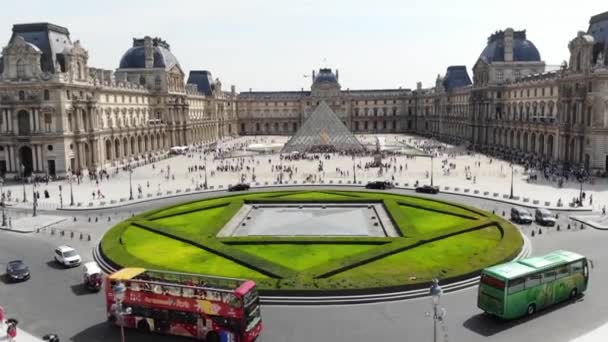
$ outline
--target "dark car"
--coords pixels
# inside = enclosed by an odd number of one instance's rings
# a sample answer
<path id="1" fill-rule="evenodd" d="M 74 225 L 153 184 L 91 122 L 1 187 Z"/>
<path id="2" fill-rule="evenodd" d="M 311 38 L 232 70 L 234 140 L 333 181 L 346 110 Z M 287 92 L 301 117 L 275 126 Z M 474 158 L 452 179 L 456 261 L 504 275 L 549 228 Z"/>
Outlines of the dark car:
<path id="1" fill-rule="evenodd" d="M 533 219 L 532 216 L 528 210 L 522 208 L 514 207 L 511 210 L 511 220 L 516 223 L 524 224 L 528 224 L 532 223 Z"/>
<path id="2" fill-rule="evenodd" d="M 24 281 L 30 279 L 30 271 L 28 266 L 21 260 L 9 261 L 6 268 L 6 272 L 10 279 L 16 281 Z"/>
<path id="3" fill-rule="evenodd" d="M 236 191 L 243 191 L 251 189 L 250 188 L 250 184 L 240 183 L 229 187 L 228 190 L 229 191 L 231 192 Z"/>
<path id="4" fill-rule="evenodd" d="M 553 226 L 556 224 L 556 219 L 554 215 L 549 210 L 542 208 L 538 208 L 535 212 L 535 221 L 542 225 Z"/>
<path id="5" fill-rule="evenodd" d="M 386 189 L 390 189 L 394 188 L 394 186 L 391 182 L 385 181 L 375 181 L 371 182 L 368 182 L 366 185 L 366 189 L 382 189 L 382 190 Z"/>
<path id="6" fill-rule="evenodd" d="M 415 191 L 419 193 L 422 193 L 435 194 L 439 193 L 439 188 L 434 186 L 427 185 L 423 185 L 423 186 L 416 187 Z"/>

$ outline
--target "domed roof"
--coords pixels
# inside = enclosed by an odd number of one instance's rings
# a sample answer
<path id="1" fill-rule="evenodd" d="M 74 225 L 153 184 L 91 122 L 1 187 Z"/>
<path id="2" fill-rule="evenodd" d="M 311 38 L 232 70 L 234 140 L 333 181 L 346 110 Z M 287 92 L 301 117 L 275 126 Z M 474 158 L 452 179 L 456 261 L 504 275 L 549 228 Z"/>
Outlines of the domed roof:
<path id="1" fill-rule="evenodd" d="M 314 80 L 314 83 L 333 83 L 338 84 L 338 81 L 336 76 L 332 71 L 331 69 L 327 68 L 322 68 L 316 76 Z"/>
<path id="2" fill-rule="evenodd" d="M 133 47 L 126 51 L 121 59 L 119 69 L 145 68 L 145 50 L 144 43 L 145 39 L 134 39 Z M 179 64 L 178 59 L 171 52 L 167 43 L 157 38 L 152 40 L 153 46 L 153 68 L 162 68 L 169 69 L 178 64 Z"/>
<path id="3" fill-rule="evenodd" d="M 596 43 L 604 43 L 608 42 L 608 12 L 605 12 L 591 17 L 588 32 L 594 39 Z"/>
<path id="4" fill-rule="evenodd" d="M 513 35 L 513 62 L 532 62 L 541 61 L 540 53 L 532 42 L 526 39 L 526 31 L 515 31 Z M 504 62 L 504 31 L 499 31 L 489 37 L 487 45 L 479 57 L 488 63 L 497 62 Z"/>
<path id="5" fill-rule="evenodd" d="M 464 87 L 471 85 L 472 83 L 467 71 L 466 66 L 449 66 L 447 70 L 446 74 L 443 80 L 443 84 L 447 91 L 451 90 L 455 88 Z"/>

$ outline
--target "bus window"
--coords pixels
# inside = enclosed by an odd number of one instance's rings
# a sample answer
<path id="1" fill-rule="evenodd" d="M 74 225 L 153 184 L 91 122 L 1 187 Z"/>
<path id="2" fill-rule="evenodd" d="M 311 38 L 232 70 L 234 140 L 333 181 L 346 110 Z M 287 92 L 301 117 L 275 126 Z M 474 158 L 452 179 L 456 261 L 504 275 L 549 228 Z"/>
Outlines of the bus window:
<path id="1" fill-rule="evenodd" d="M 528 276 L 527 275 L 525 282 L 525 288 L 531 288 L 539 285 L 541 281 L 542 275 L 540 274 L 533 274 Z"/>
<path id="2" fill-rule="evenodd" d="M 557 269 L 557 279 L 565 277 L 569 275 L 570 273 L 570 268 L 567 266 L 562 266 Z"/>
<path id="3" fill-rule="evenodd" d="M 481 283 L 486 284 L 490 286 L 500 290 L 504 289 L 505 285 L 504 281 L 493 277 L 486 274 L 483 274 L 481 278 Z"/>
<path id="4" fill-rule="evenodd" d="M 544 272 L 543 277 L 543 283 L 550 282 L 556 279 L 556 270 L 554 269 L 552 270 L 551 270 Z"/>
<path id="5" fill-rule="evenodd" d="M 197 324 L 198 318 L 196 314 L 188 312 L 174 311 L 170 311 L 169 314 L 170 320 L 173 322 L 181 323 L 186 324 Z"/>
<path id="6" fill-rule="evenodd" d="M 517 279 L 510 280 L 508 284 L 508 293 L 511 294 L 520 291 L 524 289 L 525 278 L 515 278 Z"/>
<path id="7" fill-rule="evenodd" d="M 571 264 L 571 273 L 581 273 L 583 270 L 583 263 L 582 261 L 578 261 Z"/>

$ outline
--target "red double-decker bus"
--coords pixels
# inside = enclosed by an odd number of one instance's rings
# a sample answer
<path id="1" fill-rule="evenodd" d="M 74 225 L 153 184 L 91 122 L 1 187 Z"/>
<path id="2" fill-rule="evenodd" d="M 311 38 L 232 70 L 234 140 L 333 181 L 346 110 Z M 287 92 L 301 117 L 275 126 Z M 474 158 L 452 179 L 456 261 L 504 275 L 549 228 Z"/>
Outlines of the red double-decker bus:
<path id="1" fill-rule="evenodd" d="M 135 328 L 143 332 L 151 332 L 192 337 L 210 342 L 247 342 L 256 341 L 262 330 L 259 298 L 254 281 L 247 280 L 154 270 L 148 270 L 141 268 L 124 268 L 106 278 L 106 300 L 108 320 L 120 326 L 121 320 L 117 319 L 117 307 L 113 287 L 120 282 L 124 284 L 126 289 L 122 303 L 123 308 L 130 308 L 131 313 L 122 317 L 124 327 Z"/>

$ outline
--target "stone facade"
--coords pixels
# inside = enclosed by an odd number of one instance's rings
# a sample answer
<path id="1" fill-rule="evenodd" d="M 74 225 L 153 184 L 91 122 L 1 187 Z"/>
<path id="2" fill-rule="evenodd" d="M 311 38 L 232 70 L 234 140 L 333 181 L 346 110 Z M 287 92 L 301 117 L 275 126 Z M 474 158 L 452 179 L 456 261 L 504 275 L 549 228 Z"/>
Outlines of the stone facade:
<path id="1" fill-rule="evenodd" d="M 148 37 L 134 41 L 134 47 L 126 53 L 135 64 L 121 63 L 121 67 L 115 71 L 96 69 L 88 66 L 88 54 L 78 41 L 72 43 L 67 29 L 51 24 L 14 25 L 12 37 L 2 54 L 0 88 L 0 174 L 15 175 L 29 174 L 62 176 L 69 172 L 85 172 L 123 164 L 155 155 L 172 147 L 196 143 L 209 143 L 236 133 L 236 96 L 234 92 L 224 92 L 218 79 L 211 94 L 202 94 L 194 85 L 185 85 L 183 72 L 176 59 L 167 62 L 170 55 L 169 46 L 161 40 Z M 144 45 L 145 53 L 139 56 L 131 50 Z M 144 60 L 140 66 L 135 59 L 140 57 Z M 153 53 L 160 48 L 166 55 Z"/>
<path id="2" fill-rule="evenodd" d="M 585 167 L 606 172 L 608 165 L 608 68 L 605 57 L 608 52 L 608 12 L 592 17 L 588 31 L 579 33 L 569 43 L 570 56 L 560 69 L 547 72 L 539 53 L 524 31 L 509 29 L 493 33 L 474 65 L 472 83 L 464 66 L 450 66 L 433 87 L 423 88 L 419 82 L 415 89 L 378 89 L 358 90 L 344 89 L 339 82 L 339 72 L 326 68 L 313 72 L 311 90 L 264 92 L 247 91 L 237 94 L 233 85 L 230 91 L 223 91 L 221 82 L 206 71 L 191 71 L 187 80 L 168 43 L 158 38 L 133 39 L 133 45 L 121 58 L 119 69 L 112 71 L 88 67 L 88 54 L 78 41 L 72 43 L 67 29 L 51 24 L 15 25 L 9 44 L 3 49 L 0 75 L 0 173 L 63 175 L 67 172 L 94 170 L 120 165 L 164 151 L 173 146 L 213 142 L 224 137 L 239 135 L 293 135 L 321 102 L 326 102 L 346 126 L 355 133 L 411 133 L 468 144 L 474 149 Z"/>

